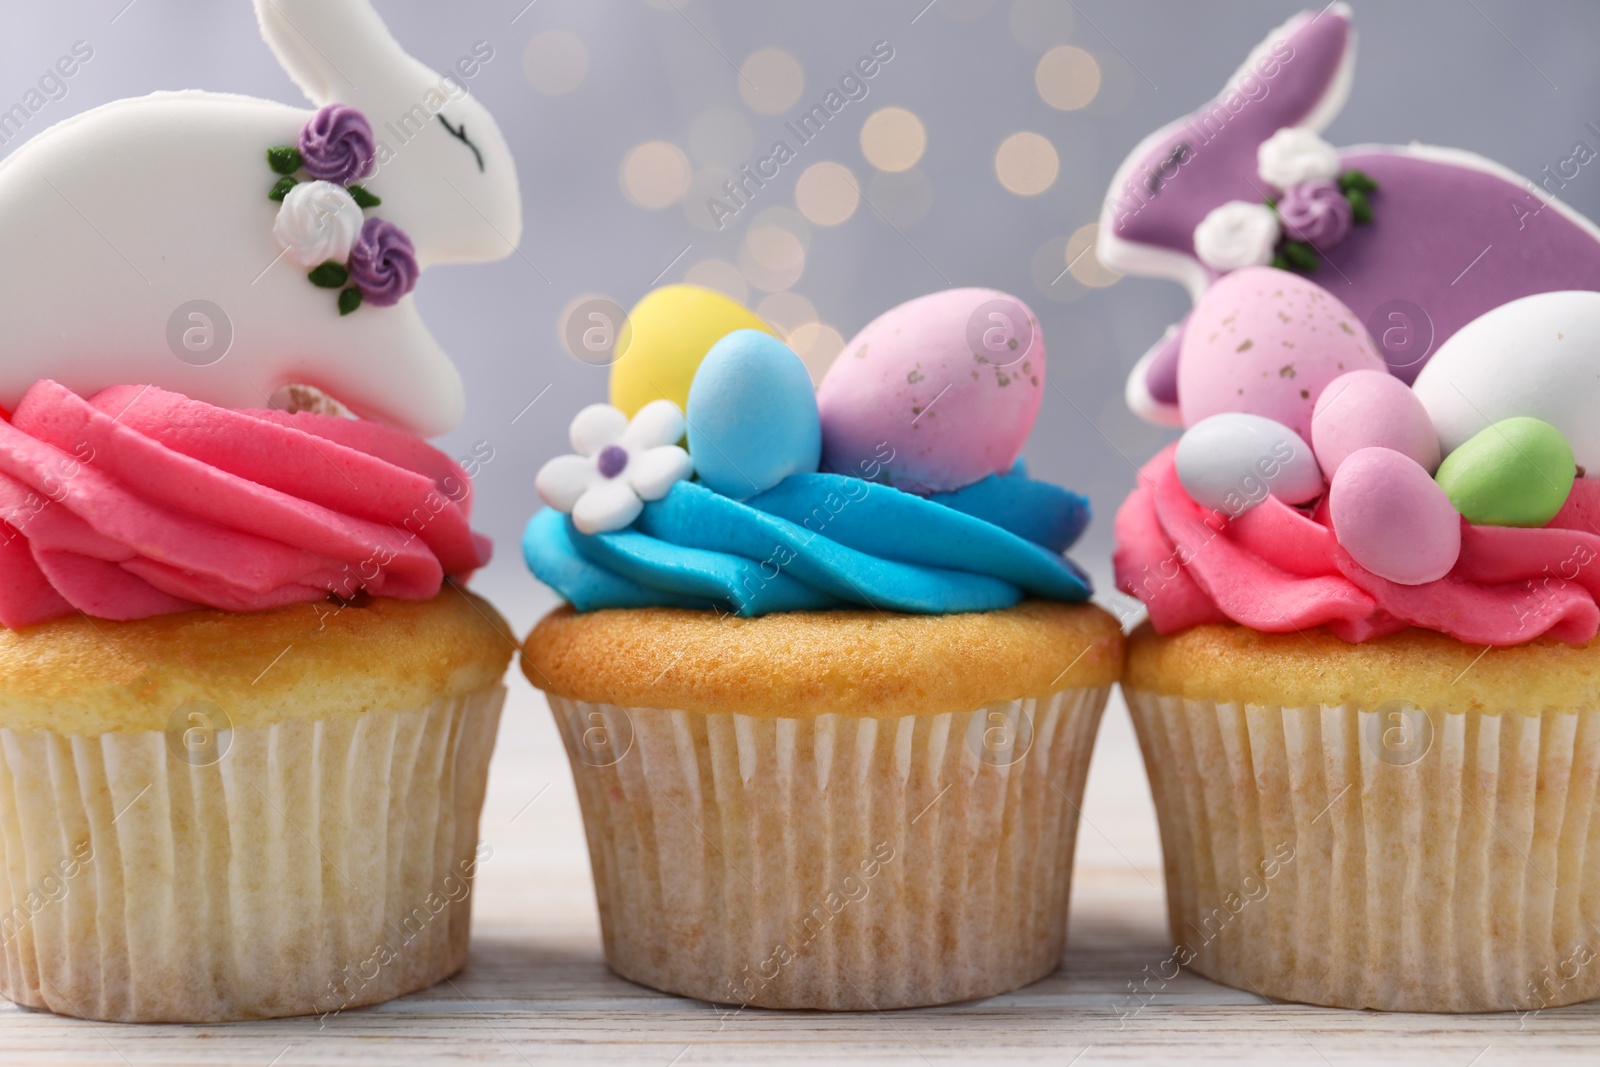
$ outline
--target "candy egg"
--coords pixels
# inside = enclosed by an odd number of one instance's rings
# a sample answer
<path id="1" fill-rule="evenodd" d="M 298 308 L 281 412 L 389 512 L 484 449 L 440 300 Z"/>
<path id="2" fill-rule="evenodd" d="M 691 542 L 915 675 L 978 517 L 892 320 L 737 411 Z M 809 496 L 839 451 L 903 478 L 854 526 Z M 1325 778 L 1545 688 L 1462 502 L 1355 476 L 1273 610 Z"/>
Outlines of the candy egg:
<path id="1" fill-rule="evenodd" d="M 1600 292 L 1558 291 L 1524 297 L 1496 307 L 1463 326 L 1438 347 L 1413 386 L 1432 418 L 1444 451 L 1449 454 L 1490 423 L 1517 416 L 1531 416 L 1553 425 L 1568 439 L 1579 465 L 1600 469 L 1600 373 Z"/>
<path id="2" fill-rule="evenodd" d="M 686 411 L 688 448 L 699 480 L 714 491 L 740 500 L 773 487 L 790 474 L 817 471 L 822 439 L 817 404 L 809 374 L 802 360 L 784 343 L 759 330 L 743 329 L 724 336 L 704 355 L 689 391 Z"/>
<path id="3" fill-rule="evenodd" d="M 1431 473 L 1439 467 L 1440 455 L 1439 441 L 1425 407 L 1409 386 L 1386 370 L 1359 370 L 1344 374 L 1328 384 L 1317 398 L 1312 417 L 1311 434 L 1313 448 L 1324 475 L 1331 478 L 1345 457 L 1364 447 L 1384 447 L 1403 453 Z"/>
<path id="4" fill-rule="evenodd" d="M 1037 319 L 1022 301 L 994 290 L 970 288 L 941 291 L 918 298 L 883 313 L 848 342 L 820 384 L 817 395 L 823 430 L 823 465 L 830 471 L 882 479 L 913 492 L 950 491 L 1012 468 L 1035 421 L 1044 390 L 1045 348 Z"/>
<path id="5" fill-rule="evenodd" d="M 678 284 L 658 288 L 645 295 L 631 311 L 619 333 L 615 351 L 620 356 L 610 369 L 610 401 L 630 417 L 651 400 L 666 398 L 683 410 L 698 366 L 712 345 L 729 333 L 742 328 L 773 332 L 759 317 L 722 293 L 692 285 Z"/>
<path id="6" fill-rule="evenodd" d="M 1332 480 L 1327 500 L 1336 540 L 1360 566 L 1384 579 L 1403 585 L 1419 585 L 1444 577 L 1455 565 L 1461 550 L 1460 518 L 1448 497 L 1423 467 L 1408 456 L 1388 448 L 1370 447 L 1357 450 L 1343 460 Z"/>
<path id="7" fill-rule="evenodd" d="M 1560 431 L 1548 423 L 1528 416 L 1499 421 L 1479 432 L 1449 454 L 1439 468 L 1435 478 L 1458 512 L 1474 524 L 1525 527 L 1542 527 L 1560 511 L 1572 489 L 1576 473 L 1573 451 Z"/>
<path id="8" fill-rule="evenodd" d="M 1200 297 L 1185 326 L 1178 372 L 1178 396 L 1184 424 L 1190 426 L 1211 415 L 1229 411 L 1257 414 L 1285 425 L 1305 439 L 1310 439 L 1313 407 L 1324 386 L 1342 374 L 1360 369 L 1385 370 L 1386 364 L 1374 348 L 1364 325 L 1347 306 L 1316 284 L 1288 271 L 1262 267 L 1238 270 L 1219 279 Z"/>
<path id="9" fill-rule="evenodd" d="M 1270 494 L 1289 504 L 1300 504 L 1322 495 L 1324 482 L 1311 448 L 1292 429 L 1268 419 L 1244 413 L 1224 413 L 1201 420 L 1183 434 L 1175 452 L 1175 467 L 1180 482 L 1190 497 L 1201 506 L 1235 516 L 1262 502 Z"/>

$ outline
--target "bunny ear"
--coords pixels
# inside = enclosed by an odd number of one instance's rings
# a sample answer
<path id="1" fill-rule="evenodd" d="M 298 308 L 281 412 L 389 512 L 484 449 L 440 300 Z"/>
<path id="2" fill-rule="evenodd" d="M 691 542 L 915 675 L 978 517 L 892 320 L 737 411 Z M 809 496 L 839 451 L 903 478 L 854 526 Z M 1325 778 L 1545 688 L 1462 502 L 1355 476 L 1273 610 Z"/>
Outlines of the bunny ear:
<path id="1" fill-rule="evenodd" d="M 398 56 L 408 58 L 368 0 L 253 0 L 262 36 L 296 86 L 316 105 L 350 101 L 365 80 L 381 79 Z"/>
<path id="2" fill-rule="evenodd" d="M 1282 72 L 1264 80 L 1270 81 L 1270 92 L 1261 98 L 1263 116 L 1272 120 L 1269 134 L 1284 126 L 1304 126 L 1320 132 L 1335 118 L 1348 98 L 1354 73 L 1355 39 L 1352 10 L 1340 1 L 1319 12 L 1302 11 L 1266 36 L 1233 74 L 1212 106 L 1224 100 L 1231 92 L 1240 91 L 1252 76 L 1261 77 L 1274 66 L 1272 59 L 1281 59 Z"/>
<path id="3" fill-rule="evenodd" d="M 1325 127 L 1338 113 L 1348 94 L 1353 73 L 1355 38 L 1349 6 L 1337 2 L 1318 12 L 1303 12 L 1267 36 L 1209 104 L 1144 139 L 1117 170 L 1102 211 L 1099 252 L 1101 260 L 1123 272 L 1176 278 L 1198 295 L 1211 278 L 1194 257 L 1193 229 L 1212 209 L 1231 200 L 1261 201 L 1271 192 L 1257 176 L 1257 147 L 1279 129 L 1288 126 Z"/>

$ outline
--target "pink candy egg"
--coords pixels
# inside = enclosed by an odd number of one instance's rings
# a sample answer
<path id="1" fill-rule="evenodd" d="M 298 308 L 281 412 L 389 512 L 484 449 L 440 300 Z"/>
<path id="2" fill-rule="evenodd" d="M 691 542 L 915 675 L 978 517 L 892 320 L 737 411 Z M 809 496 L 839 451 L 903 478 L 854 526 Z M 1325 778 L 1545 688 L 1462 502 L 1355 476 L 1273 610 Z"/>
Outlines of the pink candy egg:
<path id="1" fill-rule="evenodd" d="M 1185 327 L 1178 373 L 1178 397 L 1185 427 L 1209 416 L 1229 411 L 1256 414 L 1288 426 L 1306 440 L 1312 440 L 1311 421 L 1314 404 L 1325 386 L 1344 373 L 1361 369 L 1384 370 L 1387 366 L 1374 348 L 1364 326 L 1347 306 L 1316 284 L 1288 271 L 1264 267 L 1240 269 L 1219 279 L 1200 297 Z"/>
<path id="2" fill-rule="evenodd" d="M 1436 471 L 1441 460 L 1439 441 L 1431 420 L 1419 397 L 1402 381 L 1385 370 L 1357 370 L 1334 379 L 1318 396 L 1311 420 L 1312 447 L 1325 476 L 1331 477 L 1345 458 L 1359 449 L 1371 447 L 1387 448 L 1405 454 L 1431 474 Z"/>
<path id="3" fill-rule="evenodd" d="M 863 477 L 879 477 L 900 488 L 919 493 L 953 490 L 1012 468 L 1034 424 L 1044 391 L 1045 349 L 1037 318 L 1020 300 L 992 289 L 951 289 L 917 298 L 884 312 L 847 343 L 816 390 L 823 437 L 823 469 Z"/>
<path id="4" fill-rule="evenodd" d="M 1327 501 L 1336 539 L 1358 564 L 1380 577 L 1402 585 L 1419 585 L 1444 577 L 1454 567 L 1461 550 L 1461 519 L 1445 493 L 1422 466 L 1407 455 L 1386 447 L 1366 447 L 1347 455 L 1332 478 Z"/>

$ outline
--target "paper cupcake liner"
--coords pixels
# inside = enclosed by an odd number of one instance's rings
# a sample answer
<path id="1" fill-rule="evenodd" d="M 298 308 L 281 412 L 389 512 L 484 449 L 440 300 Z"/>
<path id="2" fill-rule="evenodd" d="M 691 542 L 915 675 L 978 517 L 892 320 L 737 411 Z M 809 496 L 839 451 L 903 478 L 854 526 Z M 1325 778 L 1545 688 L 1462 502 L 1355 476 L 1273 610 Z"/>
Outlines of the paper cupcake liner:
<path id="1" fill-rule="evenodd" d="M 954 713 L 875 719 L 828 714 L 802 719 L 627 708 L 549 697 L 571 759 L 588 837 L 608 962 L 622 976 L 655 988 L 716 1003 L 785 1008 L 868 1010 L 939 1004 L 1006 992 L 1055 970 L 1063 952 L 1078 813 L 1094 738 L 1109 686 Z"/>
<path id="2" fill-rule="evenodd" d="M 0 730 L 0 994 L 20 1004 L 98 1020 L 200 1022 L 332 1013 L 385 1000 L 432 985 L 464 966 L 469 936 L 472 873 L 485 858 L 476 831 L 505 689 L 500 687 L 424 707 L 235 729 L 215 734 L 213 756 L 197 756 L 168 732 L 76 737 Z"/>
<path id="3" fill-rule="evenodd" d="M 1336 1007 L 1435 1012 L 1534 1011 L 1600 996 L 1600 820 L 1595 817 L 1600 764 L 1600 712 L 1446 713 L 1402 705 L 1285 707 L 1230 704 L 1128 691 L 1126 696 L 1144 753 L 1162 836 L 1174 952 L 1162 973 L 1181 963 L 1228 985 L 1278 998 Z"/>

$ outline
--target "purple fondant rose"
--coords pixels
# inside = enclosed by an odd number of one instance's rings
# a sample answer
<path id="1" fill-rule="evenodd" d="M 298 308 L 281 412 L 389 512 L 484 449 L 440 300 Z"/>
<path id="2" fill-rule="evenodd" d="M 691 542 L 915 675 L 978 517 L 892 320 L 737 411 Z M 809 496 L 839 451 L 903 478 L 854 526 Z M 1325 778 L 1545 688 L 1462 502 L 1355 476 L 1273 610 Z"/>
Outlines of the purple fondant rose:
<path id="1" fill-rule="evenodd" d="M 1294 185 L 1285 192 L 1277 206 L 1285 235 L 1290 239 L 1308 243 L 1318 250 L 1331 248 L 1343 240 L 1351 229 L 1353 218 L 1351 205 L 1335 182 L 1330 180 L 1313 180 Z"/>
<path id="2" fill-rule="evenodd" d="M 376 153 L 373 132 L 367 120 L 359 110 L 345 105 L 333 104 L 321 108 L 301 131 L 297 145 L 305 171 L 316 179 L 347 185 L 366 177 L 373 172 Z"/>
<path id="3" fill-rule="evenodd" d="M 369 218 L 364 223 L 360 233 L 352 248 L 348 265 L 350 280 L 360 291 L 364 301 L 376 306 L 389 306 L 396 303 L 414 288 L 419 271 L 412 242 L 400 228 L 385 219 Z"/>

